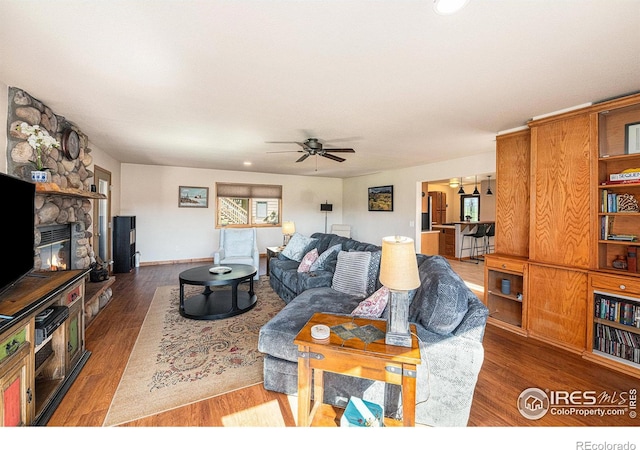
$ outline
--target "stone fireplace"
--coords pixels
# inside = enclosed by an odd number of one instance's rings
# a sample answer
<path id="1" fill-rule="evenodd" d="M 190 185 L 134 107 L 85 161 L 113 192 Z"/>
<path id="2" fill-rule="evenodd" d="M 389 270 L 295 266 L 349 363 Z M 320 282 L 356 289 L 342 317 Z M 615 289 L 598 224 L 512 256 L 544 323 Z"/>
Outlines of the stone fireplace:
<path id="1" fill-rule="evenodd" d="M 7 129 L 7 172 L 25 180 L 31 180 L 31 172 L 33 168 L 34 153 L 25 136 L 16 127 L 24 121 L 30 125 L 38 125 L 45 130 L 61 144 L 63 135 L 71 129 L 78 134 L 80 151 L 78 157 L 71 157 L 60 148 L 52 148 L 45 160 L 45 165 L 49 175 L 49 182 L 37 184 L 35 201 L 34 270 L 55 270 L 86 269 L 90 267 L 93 255 L 92 246 L 92 199 L 98 198 L 90 191 L 94 173 L 88 168 L 93 164 L 87 137 L 80 129 L 63 117 L 56 114 L 47 106 L 21 89 L 10 87 Z M 65 245 L 59 234 L 69 236 L 68 241 Z M 57 261 L 53 262 L 54 254 Z"/>

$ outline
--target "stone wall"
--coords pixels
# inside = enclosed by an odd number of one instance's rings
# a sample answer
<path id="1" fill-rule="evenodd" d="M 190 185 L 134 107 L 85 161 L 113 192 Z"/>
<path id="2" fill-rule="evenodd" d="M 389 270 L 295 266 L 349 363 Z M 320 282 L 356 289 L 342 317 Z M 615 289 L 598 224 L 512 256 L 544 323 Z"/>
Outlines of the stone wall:
<path id="1" fill-rule="evenodd" d="M 7 172 L 22 179 L 30 181 L 33 165 L 30 161 L 35 159 L 35 155 L 25 136 L 15 129 L 22 121 L 43 128 L 60 143 L 64 131 L 69 128 L 76 131 L 80 139 L 80 153 L 77 159 L 71 160 L 66 157 L 61 149 L 52 148 L 46 160 L 45 165 L 50 174 L 48 180 L 62 188 L 72 188 L 90 191 L 94 173 L 89 168 L 92 163 L 91 151 L 88 147 L 88 138 L 81 130 L 61 116 L 55 114 L 50 108 L 21 89 L 9 87 L 7 131 Z M 81 224 L 73 228 L 82 230 L 79 236 L 76 232 L 75 241 L 76 254 L 73 258 L 75 268 L 82 269 L 90 267 L 92 254 L 92 205 L 90 200 L 73 196 L 36 194 L 35 203 L 35 218 L 34 243 L 35 255 L 34 266 L 36 270 L 41 268 L 40 256 L 37 247 L 41 241 L 38 226 L 54 224 Z"/>

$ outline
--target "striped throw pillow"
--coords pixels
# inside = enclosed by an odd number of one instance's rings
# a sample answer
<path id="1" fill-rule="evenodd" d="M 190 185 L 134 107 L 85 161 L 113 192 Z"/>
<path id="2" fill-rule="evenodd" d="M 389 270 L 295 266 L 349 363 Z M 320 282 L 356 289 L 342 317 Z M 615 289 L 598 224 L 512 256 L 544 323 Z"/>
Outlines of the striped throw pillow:
<path id="1" fill-rule="evenodd" d="M 351 251 L 353 252 L 339 251 L 337 259 L 337 263 L 332 283 L 332 288 L 337 291 L 343 293 L 357 296 L 363 298 L 367 296 L 368 278 L 371 256 L 370 252 Z"/>

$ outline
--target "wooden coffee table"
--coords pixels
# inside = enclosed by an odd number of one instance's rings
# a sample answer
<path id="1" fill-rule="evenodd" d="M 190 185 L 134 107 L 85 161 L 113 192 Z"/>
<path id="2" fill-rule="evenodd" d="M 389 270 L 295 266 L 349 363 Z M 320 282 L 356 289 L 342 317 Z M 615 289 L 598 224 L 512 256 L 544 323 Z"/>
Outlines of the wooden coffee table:
<path id="1" fill-rule="evenodd" d="M 381 381 L 402 386 L 403 426 L 415 426 L 415 407 L 417 367 L 420 363 L 420 351 L 416 336 L 416 326 L 411 324 L 412 340 L 412 348 L 395 346 L 385 344 L 384 334 L 386 327 L 386 320 L 362 319 L 316 312 L 295 338 L 294 342 L 298 347 L 298 426 L 309 426 L 317 410 L 322 406 L 323 394 L 323 372 L 325 371 Z M 375 327 L 382 332 L 382 338 L 367 344 L 358 338 L 342 339 L 333 331 L 325 342 L 314 340 L 311 336 L 311 327 L 322 324 L 331 328 L 339 325 L 364 327 L 368 325 Z M 312 379 L 315 402 L 311 405 Z"/>
<path id="2" fill-rule="evenodd" d="M 211 273 L 209 269 L 217 266 L 212 264 L 182 271 L 179 276 L 180 288 L 180 301 L 179 312 L 183 317 L 200 320 L 210 320 L 226 318 L 241 314 L 253 308 L 257 302 L 257 298 L 254 292 L 253 278 L 257 271 L 254 266 L 241 264 L 228 264 L 224 266 L 231 268 L 230 273 L 220 274 Z M 204 292 L 184 299 L 184 284 L 205 286 Z M 248 292 L 238 292 L 238 285 L 243 282 L 249 282 Z M 229 286 L 231 289 L 211 289 L 212 286 Z"/>

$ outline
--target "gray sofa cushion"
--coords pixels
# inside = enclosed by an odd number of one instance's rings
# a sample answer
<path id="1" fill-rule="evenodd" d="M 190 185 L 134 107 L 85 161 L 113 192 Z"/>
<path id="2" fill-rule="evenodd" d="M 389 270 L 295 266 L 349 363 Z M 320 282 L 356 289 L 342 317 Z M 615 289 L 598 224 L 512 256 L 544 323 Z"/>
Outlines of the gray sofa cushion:
<path id="1" fill-rule="evenodd" d="M 351 320 L 350 313 L 358 304 L 361 299 L 356 296 L 340 293 L 328 287 L 320 287 L 306 290 L 289 303 L 273 318 L 260 328 L 259 335 L 258 350 L 271 356 L 293 362 L 298 361 L 297 348 L 292 341 L 315 312 L 322 312 L 345 315 L 345 321 Z"/>
<path id="2" fill-rule="evenodd" d="M 470 299 L 478 299 L 464 283 L 462 279 L 452 269 L 446 260 L 440 256 L 426 256 L 419 266 L 419 274 L 421 283 L 410 306 L 409 313 L 409 321 L 419 323 L 428 330 L 441 335 L 450 334 L 459 326 L 467 312 Z"/>

